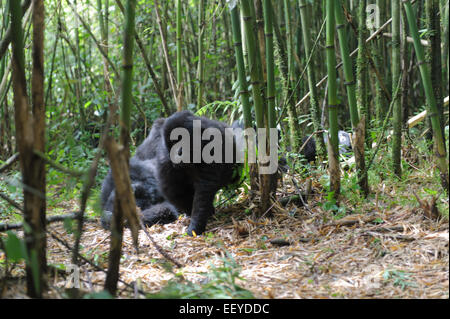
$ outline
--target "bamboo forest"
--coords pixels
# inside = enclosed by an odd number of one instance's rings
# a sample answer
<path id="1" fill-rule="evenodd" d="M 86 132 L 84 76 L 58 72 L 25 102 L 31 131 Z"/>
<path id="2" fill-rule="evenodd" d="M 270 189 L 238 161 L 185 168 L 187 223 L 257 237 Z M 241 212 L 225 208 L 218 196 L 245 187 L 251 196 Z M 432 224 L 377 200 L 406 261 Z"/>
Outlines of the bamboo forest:
<path id="1" fill-rule="evenodd" d="M 0 299 L 170 299 L 175 301 L 158 305 L 169 317 L 247 315 L 278 318 L 285 301 L 304 299 L 449 299 L 449 0 L 0 0 Z M 245 299 L 232 304 L 220 300 Z"/>

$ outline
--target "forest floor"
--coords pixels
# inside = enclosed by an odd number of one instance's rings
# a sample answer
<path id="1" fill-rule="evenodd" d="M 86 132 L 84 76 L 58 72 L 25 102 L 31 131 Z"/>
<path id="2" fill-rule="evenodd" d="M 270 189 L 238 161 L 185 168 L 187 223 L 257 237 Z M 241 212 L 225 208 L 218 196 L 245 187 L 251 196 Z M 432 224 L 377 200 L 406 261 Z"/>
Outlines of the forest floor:
<path id="1" fill-rule="evenodd" d="M 204 274 L 210 272 L 212 266 L 221 267 L 224 256 L 231 256 L 238 265 L 241 279 L 236 280 L 238 285 L 250 291 L 257 298 L 449 298 L 449 232 L 448 215 L 444 218 L 436 218 L 425 206 L 421 207 L 408 186 L 400 190 L 384 184 L 377 185 L 372 191 L 377 194 L 359 205 L 342 202 L 341 206 L 347 203 L 347 213 L 340 219 L 332 211 L 324 209 L 323 203 L 327 201 L 325 193 L 317 181 L 312 182 L 313 193 L 310 197 L 307 208 L 289 202 L 285 207 L 278 205 L 273 207 L 275 214 L 270 218 L 264 217 L 255 222 L 250 217 L 249 213 L 255 206 L 245 194 L 232 206 L 220 208 L 214 218 L 208 223 L 206 234 L 192 238 L 185 235 L 188 218 L 184 217 L 172 224 L 152 226 L 149 230 L 152 237 L 176 260 L 184 266 L 168 271 L 163 257 L 158 253 L 144 233 L 140 233 L 139 255 L 134 249 L 129 230 L 125 230 L 121 268 L 121 279 L 128 283 L 139 282 L 138 287 L 146 292 L 157 293 L 172 279 L 181 276 L 190 282 L 202 284 L 206 281 Z M 102 229 L 97 220 L 86 224 L 82 241 L 82 254 L 106 270 L 109 245 L 109 232 Z M 81 270 L 80 275 L 86 290 L 101 290 L 106 275 L 86 263 Z M 64 245 L 49 236 L 48 260 L 51 265 L 70 264 L 70 252 Z M 62 289 L 67 283 L 67 275 L 54 273 L 50 281 L 49 298 L 60 298 Z M 74 242 L 72 236 L 67 233 L 62 223 L 54 223 L 48 226 L 49 232 L 70 243 Z M 22 279 L 22 290 L 17 283 L 4 286 L 3 296 L 16 298 L 25 295 Z M 135 297 L 134 292 L 120 283 L 120 297 Z M 279 188 L 285 194 L 296 194 L 295 187 L 287 184 Z M 15 267 L 11 272 L 11 277 L 24 276 L 23 267 Z M 440 199 L 441 205 L 448 208 L 448 199 Z M 402 197 L 410 198 L 409 202 L 394 201 Z M 70 212 L 76 203 L 66 203 Z M 423 203 L 432 203 L 430 199 L 422 199 Z"/>

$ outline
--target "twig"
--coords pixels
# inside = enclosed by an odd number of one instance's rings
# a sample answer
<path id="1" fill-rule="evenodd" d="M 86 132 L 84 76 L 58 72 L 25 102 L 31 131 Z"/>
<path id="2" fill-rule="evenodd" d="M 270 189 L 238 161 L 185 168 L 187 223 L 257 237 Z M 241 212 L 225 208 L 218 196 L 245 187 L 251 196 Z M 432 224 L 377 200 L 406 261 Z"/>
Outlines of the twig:
<path id="1" fill-rule="evenodd" d="M 78 217 L 78 212 L 73 212 L 75 213 L 72 213 L 61 215 L 50 216 L 46 218 L 46 224 L 49 224 L 54 222 L 63 221 L 67 219 L 77 219 Z M 2 232 L 15 229 L 19 229 L 23 227 L 23 222 L 11 224 L 4 223 L 0 223 L 0 232 Z M 96 220 L 94 219 L 86 219 L 87 222 L 96 222 Z M 2 196 L 1 192 L 0 196 Z"/>
<path id="2" fill-rule="evenodd" d="M 13 206 L 20 211 L 23 212 L 23 207 L 18 203 L 7 196 L 1 193 L 0 194 L 0 198 L 4 199 L 6 201 L 11 205 Z M 1 227 L 0 228 L 1 231 Z M 1 223 L 0 225 L 1 226 Z"/>
<path id="3" fill-rule="evenodd" d="M 83 176 L 86 172 L 85 171 L 73 170 L 69 169 L 58 163 L 49 159 L 45 154 L 37 150 L 34 150 L 34 154 L 38 156 L 46 162 L 51 166 L 67 174 L 72 176 L 77 177 Z"/>
<path id="4" fill-rule="evenodd" d="M 85 262 L 93 267 L 96 271 L 100 271 L 104 273 L 107 273 L 107 271 L 82 255 L 78 257 Z M 60 238 L 52 232 L 48 231 L 47 231 L 53 239 L 60 243 L 64 246 L 70 251 L 72 251 L 73 250 L 67 242 Z M 119 278 L 118 281 L 122 283 L 129 288 L 131 288 L 134 292 L 134 288 L 133 285 L 127 283 Z M 137 291 L 143 295 L 146 295 L 147 293 L 139 289 Z"/>
<path id="5" fill-rule="evenodd" d="M 291 177 L 291 180 L 294 186 L 295 187 L 301 201 L 304 207 L 312 214 L 313 214 L 313 213 L 306 202 L 304 200 L 301 194 L 301 192 L 298 186 L 293 177 Z"/>
<path id="6" fill-rule="evenodd" d="M 9 168 L 19 157 L 19 153 L 15 153 L 15 154 L 10 157 L 10 158 L 6 160 L 4 165 L 0 167 L 0 173 L 1 173 Z"/>
<path id="7" fill-rule="evenodd" d="M 369 223 L 375 220 L 378 216 L 374 215 L 369 216 L 359 215 L 350 215 L 347 217 L 345 217 L 341 219 L 333 221 L 328 225 L 326 226 L 350 226 L 356 224 L 360 222 Z"/>
<path id="8" fill-rule="evenodd" d="M 412 241 L 416 240 L 416 238 L 411 236 L 398 234 L 383 234 L 370 231 L 365 231 L 364 234 L 369 235 L 373 237 L 387 237 L 399 240 Z"/>
<path id="9" fill-rule="evenodd" d="M 148 232 L 146 228 L 141 219 L 139 219 L 141 228 L 149 239 L 158 252 L 167 260 L 171 262 L 180 268 L 184 266 L 183 265 L 177 261 L 166 252 L 163 248 L 159 246 Z"/>

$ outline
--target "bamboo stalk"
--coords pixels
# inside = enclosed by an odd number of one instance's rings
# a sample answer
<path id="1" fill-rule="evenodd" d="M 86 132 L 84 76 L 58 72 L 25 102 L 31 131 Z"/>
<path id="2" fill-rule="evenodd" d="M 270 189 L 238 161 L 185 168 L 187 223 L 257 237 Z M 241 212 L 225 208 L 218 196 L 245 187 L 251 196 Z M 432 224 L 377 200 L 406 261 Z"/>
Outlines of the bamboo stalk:
<path id="1" fill-rule="evenodd" d="M 182 91 L 183 93 L 182 62 L 181 63 L 182 56 L 182 24 L 181 26 L 182 20 L 182 11 L 181 0 L 177 0 L 176 5 L 176 34 L 177 58 L 176 63 L 177 61 L 177 81 L 178 87 L 177 89 L 178 93 L 177 97 L 178 101 L 177 104 L 180 108 L 183 104 L 183 98 Z M 179 108 L 178 111 L 182 111 Z"/>
<path id="2" fill-rule="evenodd" d="M 205 22 L 204 4 L 205 0 L 199 0 L 198 5 L 198 11 L 199 9 L 198 16 L 198 59 L 199 57 L 198 64 L 198 78 L 197 99 L 197 108 L 201 108 L 203 106 L 204 76 L 204 40 Z"/>
<path id="3" fill-rule="evenodd" d="M 239 13 L 236 4 L 233 9 L 230 10 L 231 17 L 233 38 L 235 54 L 237 68 L 238 74 L 238 79 L 240 87 L 240 98 L 243 109 L 244 121 L 244 127 L 248 128 L 252 127 L 251 106 L 249 100 L 249 96 L 248 85 L 246 77 L 242 46 Z"/>
<path id="4" fill-rule="evenodd" d="M 307 70 L 308 84 L 310 95 L 310 111 L 312 115 L 312 119 L 314 131 L 318 131 L 322 130 L 320 118 L 320 111 L 317 90 L 315 86 L 315 60 L 313 56 L 311 60 L 307 66 Z M 299 0 L 300 15 L 304 49 L 306 56 L 309 57 L 311 53 L 311 43 L 310 38 L 311 38 L 309 21 L 307 13 L 307 6 L 305 0 Z M 319 158 L 325 158 L 326 154 L 326 149 L 322 133 L 316 139 L 317 143 L 317 153 Z"/>
<path id="5" fill-rule="evenodd" d="M 334 41 L 335 35 L 335 5 L 334 0 L 326 0 L 326 55 L 328 79 L 328 101 L 329 123 L 328 155 L 330 180 L 330 190 L 336 198 L 340 192 L 340 171 L 338 155 L 339 154 L 338 147 L 339 142 L 338 135 L 337 110 L 338 106 L 336 72 L 336 62 Z"/>
<path id="6" fill-rule="evenodd" d="M 252 87 L 252 93 L 254 104 L 256 119 L 257 128 L 261 128 L 265 127 L 264 122 L 264 115 L 263 100 L 261 94 L 261 87 L 263 80 L 260 76 L 259 65 L 258 66 L 256 55 L 258 54 L 256 45 L 255 34 L 253 28 L 253 18 L 251 14 L 251 4 L 249 0 L 242 0 L 241 3 L 242 16 L 244 23 L 244 33 L 246 41 L 248 52 L 248 64 Z"/>
<path id="7" fill-rule="evenodd" d="M 111 227 L 111 236 L 109 265 L 104 287 L 109 291 L 111 295 L 115 295 L 117 288 L 117 283 L 119 275 L 120 260 L 122 245 L 124 216 L 128 219 L 133 240 L 134 246 L 137 247 L 138 237 L 138 229 L 139 225 L 137 221 L 136 208 L 128 174 L 123 174 L 123 171 L 128 171 L 130 130 L 130 119 L 132 104 L 133 57 L 135 22 L 135 14 L 136 0 L 127 0 L 125 15 L 124 40 L 124 44 L 122 74 L 122 96 L 120 118 L 120 143 L 123 148 L 119 152 L 117 145 L 112 141 L 106 145 L 112 163 L 117 163 L 112 168 L 115 184 L 118 192 L 122 189 L 121 196 L 116 196 Z M 117 165 L 122 165 L 119 169 Z M 121 180 L 120 176 L 125 176 Z"/>
<path id="8" fill-rule="evenodd" d="M 431 76 L 425 58 L 424 50 L 420 42 L 420 38 L 418 28 L 416 24 L 416 18 L 410 0 L 403 0 L 403 4 L 406 12 L 410 33 L 414 40 L 414 46 L 417 58 L 427 103 L 426 103 L 428 114 L 431 119 L 434 143 L 435 145 L 437 160 L 437 166 L 439 167 L 441 179 L 441 184 L 448 194 L 449 186 L 448 163 L 444 140 L 443 137 L 435 98 L 431 84 Z"/>
<path id="9" fill-rule="evenodd" d="M 346 86 L 347 95 L 353 132 L 356 137 L 358 131 L 358 126 L 360 121 L 357 107 L 355 85 L 355 78 L 353 72 L 353 65 L 349 53 L 348 38 L 345 29 L 344 21 L 344 16 L 340 1 L 336 1 L 335 6 L 335 10 L 336 26 L 338 34 L 340 49 L 344 67 L 345 86 Z M 369 191 L 367 173 L 365 170 L 364 146 L 358 148 L 360 151 L 355 152 L 355 161 L 358 174 L 359 185 L 366 196 L 368 195 Z M 360 139 L 364 141 L 364 138 Z M 355 147 L 359 147 L 356 144 Z"/>
<path id="10" fill-rule="evenodd" d="M 401 70 L 400 38 L 400 0 L 392 0 L 391 3 L 392 25 L 392 57 L 391 61 L 392 75 L 392 81 L 393 85 L 392 92 L 395 92 L 395 85 L 397 85 Z M 399 177 L 401 177 L 401 153 L 402 123 L 401 100 L 395 96 L 393 110 L 393 129 L 392 158 L 394 173 Z M 401 89 L 399 89 L 397 94 L 401 94 Z"/>
<path id="11" fill-rule="evenodd" d="M 42 206 L 41 196 L 46 196 L 38 191 L 34 192 L 29 190 L 34 189 L 42 190 L 42 180 L 37 169 L 43 169 L 39 166 L 33 166 L 34 157 L 33 150 L 35 139 L 35 132 L 41 129 L 35 129 L 32 116 L 29 109 L 25 71 L 24 38 L 21 22 L 22 16 L 22 10 L 19 1 L 10 1 L 12 54 L 14 103 L 17 147 L 20 154 L 20 164 L 22 176 L 24 203 L 24 220 L 29 226 L 25 231 L 25 239 L 27 251 L 26 264 L 27 294 L 34 298 L 40 298 L 46 285 L 43 274 L 46 268 L 46 261 L 45 222 L 45 205 Z M 34 80 L 33 91 L 33 104 L 36 108 L 36 112 L 40 115 L 43 105 L 39 103 L 42 101 L 43 61 L 42 62 L 43 52 L 36 52 L 43 49 L 43 19 L 44 9 L 42 1 L 35 1 L 36 8 L 33 14 L 33 21 L 39 29 L 33 36 L 33 76 Z M 37 139 L 38 144 L 42 145 L 41 135 Z M 40 93 L 36 91 L 40 88 Z M 37 68 L 41 69 L 38 73 Z"/>
<path id="12" fill-rule="evenodd" d="M 289 0 L 284 0 L 284 10 L 286 33 L 286 42 L 287 58 L 288 62 L 287 75 L 287 97 L 295 94 L 293 89 L 294 77 L 294 65 L 293 48 L 293 44 L 290 11 Z M 300 130 L 298 122 L 298 118 L 297 113 L 295 106 L 295 102 L 293 98 L 292 98 L 287 101 L 287 106 L 289 129 L 289 136 L 291 144 L 292 149 L 297 150 L 300 139 L 299 138 Z"/>

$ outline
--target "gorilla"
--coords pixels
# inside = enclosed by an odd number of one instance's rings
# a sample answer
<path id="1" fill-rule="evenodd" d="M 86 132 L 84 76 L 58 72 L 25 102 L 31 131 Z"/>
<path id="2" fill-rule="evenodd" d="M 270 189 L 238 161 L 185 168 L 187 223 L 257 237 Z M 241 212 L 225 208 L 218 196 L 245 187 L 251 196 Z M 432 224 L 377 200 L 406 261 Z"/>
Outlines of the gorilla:
<path id="1" fill-rule="evenodd" d="M 175 221 L 179 215 L 175 208 L 169 203 L 165 199 L 159 189 L 157 181 L 155 176 L 156 172 L 156 168 L 153 160 L 143 160 L 133 157 L 129 163 L 129 171 L 131 182 L 131 186 L 135 196 L 136 204 L 140 209 L 142 214 L 142 220 L 145 225 L 150 226 L 154 224 L 165 224 Z M 103 182 L 101 193 L 101 199 L 103 211 L 101 222 L 104 229 L 110 229 L 110 223 L 114 206 L 115 194 L 115 188 L 111 170 L 109 171 Z"/>
<path id="2" fill-rule="evenodd" d="M 191 217 L 187 233 L 191 235 L 204 233 L 208 218 L 215 213 L 213 202 L 216 194 L 221 188 L 239 181 L 240 171 L 237 161 L 236 142 L 233 136 L 233 152 L 231 161 L 225 161 L 230 157 L 227 153 L 225 130 L 228 126 L 223 123 L 203 117 L 196 116 L 189 111 L 180 111 L 167 118 L 162 118 L 155 121 L 149 135 L 137 149 L 135 155 L 130 161 L 130 177 L 136 198 L 136 203 L 142 210 L 144 223 L 148 225 L 156 223 L 167 223 L 176 219 L 179 213 L 183 213 Z M 113 203 L 114 187 L 110 173 L 103 182 L 102 191 L 102 202 L 104 212 L 111 212 Z M 221 149 L 212 149 L 220 160 L 210 162 L 205 161 L 201 155 L 208 150 L 207 144 L 217 137 L 212 134 L 206 139 L 209 128 L 216 128 L 216 132 L 220 132 L 220 141 Z M 188 140 L 183 140 L 183 134 L 177 136 L 176 129 L 183 130 L 188 133 Z M 107 226 L 110 219 L 111 213 L 104 215 L 102 224 Z M 197 129 L 202 137 L 200 141 L 195 140 Z M 182 157 L 181 161 L 171 161 L 174 156 Z"/>
<path id="3" fill-rule="evenodd" d="M 301 154 L 306 158 L 308 162 L 315 161 L 317 155 L 316 150 L 316 142 L 314 137 L 311 137 L 308 141 L 309 136 L 302 138 L 302 145 L 308 140 L 302 151 Z M 339 145 L 339 153 L 342 154 L 348 153 L 352 150 L 350 134 L 344 131 L 338 131 Z M 326 133 L 324 136 L 325 143 L 327 143 L 328 137 Z"/>

